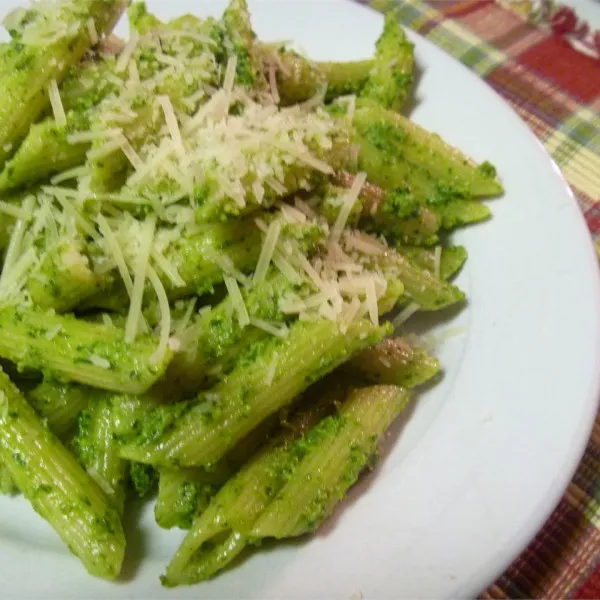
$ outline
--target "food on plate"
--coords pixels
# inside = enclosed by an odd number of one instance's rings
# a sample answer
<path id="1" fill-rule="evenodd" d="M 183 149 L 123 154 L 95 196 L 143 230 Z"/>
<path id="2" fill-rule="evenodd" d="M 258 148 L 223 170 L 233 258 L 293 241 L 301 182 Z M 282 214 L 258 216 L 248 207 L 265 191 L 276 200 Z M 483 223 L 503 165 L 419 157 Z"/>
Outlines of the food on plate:
<path id="1" fill-rule="evenodd" d="M 232 0 L 219 19 L 183 15 L 164 23 L 139 2 L 128 6 L 129 38 L 121 42 L 110 31 L 126 7 L 124 1 L 59 0 L 38 2 L 10 13 L 4 21 L 12 39 L 0 47 L 0 243 L 2 266 L 0 284 L 0 492 L 20 491 L 93 575 L 112 580 L 120 574 L 126 543 L 122 526 L 130 496 L 145 496 L 158 489 L 154 515 L 160 527 L 190 529 L 161 579 L 166 586 L 195 583 L 215 575 L 241 553 L 265 540 L 295 537 L 316 530 L 375 458 L 380 438 L 408 404 L 414 390 L 440 373 L 438 361 L 401 331 L 405 321 L 418 311 L 436 311 L 465 302 L 464 293 L 450 281 L 467 259 L 466 250 L 449 242 L 451 230 L 489 218 L 491 212 L 481 200 L 503 193 L 493 166 L 486 162 L 479 165 L 399 113 L 413 91 L 413 47 L 394 18 L 388 15 L 373 58 L 348 63 L 316 62 L 284 46 L 256 39 L 245 0 Z"/>

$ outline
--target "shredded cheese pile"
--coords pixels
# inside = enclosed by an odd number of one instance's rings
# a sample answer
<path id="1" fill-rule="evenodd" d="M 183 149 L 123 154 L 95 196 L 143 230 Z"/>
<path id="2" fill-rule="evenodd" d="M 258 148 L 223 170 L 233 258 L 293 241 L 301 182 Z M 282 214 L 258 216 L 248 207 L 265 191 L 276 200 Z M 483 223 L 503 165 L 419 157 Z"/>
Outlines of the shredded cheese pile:
<path id="1" fill-rule="evenodd" d="M 64 2 L 57 4 L 51 1 L 40 2 L 36 3 L 34 14 L 23 8 L 18 8 L 8 14 L 3 21 L 4 26 L 9 30 L 15 30 L 20 33 L 22 42 L 28 45 L 45 45 L 53 43 L 63 38 L 73 36 L 78 32 L 79 24 L 72 19 L 65 19 L 65 15 L 77 14 L 77 2 L 71 0 L 71 2 Z M 33 14 L 33 21 L 29 18 Z"/>
<path id="2" fill-rule="evenodd" d="M 290 182 L 284 174 L 292 169 L 300 175 L 297 183 L 300 188 L 310 189 L 308 177 L 314 171 L 330 175 L 333 169 L 314 154 L 316 149 L 319 153 L 331 149 L 337 126 L 324 110 L 306 113 L 298 107 L 279 109 L 274 105 L 262 105 L 254 101 L 241 89 L 234 89 L 230 92 L 224 87 L 212 95 L 190 119 L 180 119 L 164 95 L 159 100 L 166 122 L 161 140 L 143 147 L 140 153 L 142 164 L 129 178 L 128 187 L 136 194 L 157 197 L 163 205 L 170 205 L 185 198 L 204 203 L 212 203 L 225 213 L 238 214 L 249 205 L 263 204 L 267 198 L 284 195 Z M 229 104 L 236 104 L 239 114 L 228 115 Z"/>
<path id="3" fill-rule="evenodd" d="M 216 59 L 214 39 L 186 23 L 178 29 L 161 28 L 140 36 L 135 30 L 116 58 L 107 58 L 109 68 L 105 78 L 112 91 L 101 102 L 89 129 L 69 132 L 67 141 L 72 144 L 90 144 L 86 164 L 59 173 L 19 208 L 3 202 L 0 210 L 16 218 L 0 280 L 0 302 L 30 302 L 26 282 L 41 275 L 44 257 L 67 239 L 69 250 L 54 257 L 62 266 L 88 269 L 92 277 L 121 279 L 129 299 L 124 339 L 130 342 L 150 329 L 144 314 L 148 290 L 156 297 L 156 334 L 158 341 L 152 360 L 160 361 L 168 348 L 179 350 L 195 319 L 195 298 L 180 308 L 181 318 L 174 319 L 165 287 L 184 288 L 187 284 L 169 257 L 171 245 L 197 230 L 196 210 L 210 205 L 216 215 L 238 215 L 275 204 L 275 210 L 254 220 L 264 238 L 253 273 L 241 273 L 225 252 L 215 252 L 211 259 L 222 271 L 233 315 L 241 327 L 253 327 L 280 338 L 288 334 L 287 320 L 294 316 L 304 320 L 323 318 L 338 322 L 344 332 L 354 320 L 367 317 L 377 325 L 380 301 L 385 296 L 389 274 L 381 272 L 373 258 L 389 250 L 377 240 L 347 227 L 349 218 L 366 181 L 365 173 L 357 174 L 351 187 L 334 202 L 339 212 L 330 228 L 315 208 L 319 198 L 308 201 L 300 195 L 303 190 L 313 192 L 314 176 L 331 175 L 334 168 L 320 157 L 328 155 L 340 130 L 340 120 L 335 121 L 323 108 L 325 89 L 303 104 L 281 109 L 274 70 L 282 65 L 269 65 L 268 92 L 251 92 L 235 84 L 237 57 L 231 56 L 223 68 Z M 255 287 L 277 272 L 290 286 L 291 291 L 280 298 L 281 320 L 271 322 L 251 313 L 244 298 Z M 123 154 L 130 166 L 125 187 L 113 193 L 96 193 L 91 188 L 92 169 L 117 152 Z M 288 229 L 317 226 L 322 238 L 308 256 Z M 47 89 L 56 123 L 69 125 L 56 80 Z M 55 31 L 41 18 L 37 35 L 45 39 L 67 34 L 58 27 Z M 85 24 L 92 43 L 100 41 L 93 20 Z M 82 80 L 83 88 L 95 85 L 91 71 Z M 355 98 L 349 97 L 344 100 L 352 112 Z M 269 370 L 270 378 L 276 367 L 275 359 Z"/>

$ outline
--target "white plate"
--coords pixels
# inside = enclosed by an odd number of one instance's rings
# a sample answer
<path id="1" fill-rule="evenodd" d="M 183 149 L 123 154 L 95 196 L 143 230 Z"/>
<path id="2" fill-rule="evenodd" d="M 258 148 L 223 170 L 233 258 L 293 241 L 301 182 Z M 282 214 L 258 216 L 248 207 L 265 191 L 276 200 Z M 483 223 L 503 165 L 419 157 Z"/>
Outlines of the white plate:
<path id="1" fill-rule="evenodd" d="M 150 506 L 128 524 L 131 550 L 123 581 L 114 585 L 90 578 L 50 530 L 21 499 L 0 498 L 0 587 L 4 598 L 82 599 L 87 598 L 348 598 L 360 591 L 365 598 L 432 598 L 473 596 L 493 580 L 523 548 L 555 506 L 579 459 L 591 428 L 599 386 L 599 286 L 595 257 L 583 219 L 559 171 L 524 124 L 483 82 L 420 36 L 413 36 L 418 63 L 423 71 L 413 118 L 480 160 L 489 159 L 497 166 L 507 191 L 503 199 L 493 201 L 494 220 L 460 233 L 455 238 L 468 247 L 470 258 L 458 282 L 469 295 L 469 307 L 436 331 L 453 328 L 455 334 L 440 338 L 438 353 L 446 372 L 445 380 L 422 396 L 406 426 L 389 440 L 389 451 L 377 471 L 360 486 L 322 531 L 311 539 L 259 552 L 208 584 L 172 591 L 161 589 L 157 578 L 182 537 L 181 531 L 163 532 L 153 523 Z M 260 38 L 272 40 L 294 39 L 315 58 L 348 59 L 370 56 L 383 18 L 366 8 L 340 0 L 304 1 L 263 0 L 252 3 L 253 21 Z M 219 14 L 222 2 L 148 0 L 149 8 L 163 18 L 186 12 Z M 0 4 L 3 13 L 15 3 L 4 0 Z"/>

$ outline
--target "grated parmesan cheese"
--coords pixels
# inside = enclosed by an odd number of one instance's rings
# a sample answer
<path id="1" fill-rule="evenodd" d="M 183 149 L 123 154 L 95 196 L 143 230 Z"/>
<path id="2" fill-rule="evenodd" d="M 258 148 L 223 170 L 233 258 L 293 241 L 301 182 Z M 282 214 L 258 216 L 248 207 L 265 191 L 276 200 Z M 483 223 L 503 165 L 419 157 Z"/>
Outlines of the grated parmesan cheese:
<path id="1" fill-rule="evenodd" d="M 176 114 L 171 115 L 170 124 L 163 128 L 157 141 L 149 143 L 138 151 L 145 166 L 128 178 L 127 185 L 137 195 L 146 195 L 158 188 L 176 189 L 170 202 L 176 202 L 187 196 L 193 196 L 192 189 L 206 185 L 210 191 L 209 203 L 222 206 L 226 212 L 239 213 L 248 203 L 259 204 L 289 194 L 284 183 L 289 179 L 295 186 L 308 185 L 312 169 L 330 173 L 331 167 L 316 156 L 332 148 L 332 137 L 337 130 L 335 123 L 325 111 L 306 114 L 293 107 L 279 109 L 274 105 L 262 105 L 249 98 L 244 91 L 236 87 L 229 88 L 234 73 L 231 67 L 224 79 L 224 87 L 216 91 L 197 111 L 193 116 L 182 121 Z M 229 103 L 235 100 L 241 110 L 235 114 L 227 115 Z M 287 173 L 296 171 L 293 166 L 298 166 L 297 180 L 291 180 Z M 163 108 L 170 114 L 169 106 L 163 101 Z"/>
<path id="2" fill-rule="evenodd" d="M 255 198 L 258 204 L 262 204 L 264 197 L 265 191 L 263 185 L 256 179 L 252 184 L 251 188 Z"/>
<path id="3" fill-rule="evenodd" d="M 280 252 L 275 251 L 273 255 L 272 260 L 275 265 L 288 281 L 295 284 L 302 284 L 303 278 L 294 268 Z"/>
<path id="4" fill-rule="evenodd" d="M 305 272 L 316 287 L 319 290 L 327 293 L 328 289 L 320 276 L 304 255 L 300 252 L 296 252 L 294 256 L 299 265 Z"/>
<path id="5" fill-rule="evenodd" d="M 51 341 L 52 340 L 59 334 L 62 329 L 62 326 L 63 325 L 59 324 L 48 330 L 45 334 L 45 338 Z"/>
<path id="6" fill-rule="evenodd" d="M 270 386 L 274 379 L 276 372 L 277 367 L 279 360 L 279 356 L 277 352 L 274 352 L 265 375 L 265 382 L 264 380 L 265 385 Z"/>
<path id="7" fill-rule="evenodd" d="M 254 283 L 258 283 L 264 280 L 270 263 L 272 259 L 279 237 L 281 230 L 281 221 L 278 219 L 274 219 L 271 223 L 268 228 L 261 250 L 257 263 L 253 279 Z"/>
<path id="8" fill-rule="evenodd" d="M 138 69 L 135 61 L 130 61 L 128 65 L 128 74 L 129 76 L 128 83 L 135 86 L 140 83 L 140 78 Z"/>
<path id="9" fill-rule="evenodd" d="M 115 492 L 112 486 L 107 482 L 105 478 L 100 475 L 95 467 L 91 466 L 86 470 L 89 475 L 96 483 L 108 497 L 112 497 Z"/>
<path id="10" fill-rule="evenodd" d="M 133 291 L 133 281 L 127 267 L 126 262 L 121 249 L 115 235 L 106 219 L 103 215 L 99 214 L 97 217 L 98 226 L 103 237 L 106 243 L 107 249 L 112 256 L 117 266 L 120 275 L 123 281 L 130 299 Z"/>
<path id="11" fill-rule="evenodd" d="M 4 201 L 0 201 L 0 212 L 7 214 L 21 220 L 26 221 L 30 221 L 31 215 L 27 211 L 20 207 L 16 205 L 11 204 Z"/>
<path id="12" fill-rule="evenodd" d="M 266 332 L 279 338 L 284 338 L 288 335 L 289 331 L 287 327 L 284 323 L 280 324 L 274 324 L 264 320 L 254 317 L 250 317 L 250 324 Z"/>
<path id="13" fill-rule="evenodd" d="M 55 79 L 51 79 L 49 84 L 48 93 L 55 121 L 60 126 L 65 126 L 67 122 L 66 116 L 56 80 Z"/>
<path id="14" fill-rule="evenodd" d="M 76 144 L 88 142 L 92 142 L 107 139 L 118 139 L 122 134 L 121 128 L 109 128 L 111 129 L 102 130 L 86 131 L 76 132 L 68 135 L 66 139 L 69 144 Z M 79 169 L 82 167 L 76 167 Z"/>
<path id="15" fill-rule="evenodd" d="M 140 326 L 140 322 L 142 315 L 142 303 L 144 286 L 149 265 L 149 261 L 150 251 L 154 236 L 156 221 L 156 217 L 152 215 L 147 218 L 142 227 L 139 251 L 134 271 L 133 284 L 130 305 L 125 328 L 125 341 L 129 343 L 134 341 Z"/>
<path id="16" fill-rule="evenodd" d="M 22 289 L 26 282 L 30 271 L 38 261 L 37 254 L 33 248 L 29 247 L 19 258 L 14 264 L 8 274 L 0 280 L 0 295 L 5 299 L 16 296 Z M 2 274 L 4 275 L 4 270 Z"/>
<path id="17" fill-rule="evenodd" d="M 250 320 L 246 306 L 242 296 L 237 282 L 233 277 L 226 275 L 223 276 L 224 282 L 232 302 L 233 308 L 237 315 L 240 327 L 245 328 L 250 322 Z"/>
<path id="18" fill-rule="evenodd" d="M 36 18 L 28 21 L 24 24 L 19 22 L 24 14 L 24 9 L 17 9 L 5 17 L 4 22 L 9 28 L 16 27 L 21 35 L 21 40 L 25 45 L 44 46 L 54 43 L 62 39 L 72 38 L 78 34 L 80 26 L 78 19 L 73 19 L 74 14 L 82 14 L 79 8 L 71 1 L 58 3 L 38 1 L 34 3 Z"/>
<path id="19" fill-rule="evenodd" d="M 347 329 L 357 316 L 359 313 L 361 306 L 360 300 L 356 297 L 354 297 L 351 302 L 344 307 L 342 314 L 340 326 L 340 330 L 342 333 L 346 333 Z"/>
<path id="20" fill-rule="evenodd" d="M 281 204 L 281 211 L 286 221 L 291 222 L 302 224 L 306 222 L 306 215 L 299 210 L 287 204 Z"/>
<path id="21" fill-rule="evenodd" d="M 407 305 L 395 318 L 392 322 L 393 326 L 396 328 L 400 326 L 405 323 L 408 319 L 420 309 L 419 305 L 413 302 Z"/>
<path id="22" fill-rule="evenodd" d="M 65 213 L 71 217 L 79 229 L 94 240 L 98 240 L 97 232 L 91 224 L 74 205 L 73 201 L 76 196 L 75 190 L 53 186 L 42 186 L 42 190 L 55 198 L 62 207 Z"/>
<path id="23" fill-rule="evenodd" d="M 237 269 L 235 267 L 232 260 L 226 255 L 222 253 L 213 253 L 210 258 L 224 273 L 232 277 L 237 281 L 246 287 L 250 287 L 252 283 L 251 279 Z"/>
<path id="24" fill-rule="evenodd" d="M 106 72 L 104 76 L 105 76 L 106 80 L 113 84 L 117 89 L 121 89 L 123 85 L 123 81 L 121 78 L 110 72 Z"/>
<path id="25" fill-rule="evenodd" d="M 13 229 L 5 255 L 3 267 L 0 276 L 0 294 L 3 294 L 10 273 L 22 252 L 22 243 L 24 236 L 27 223 L 29 219 L 19 219 L 16 222 Z M 34 200 L 34 196 L 27 196 L 23 203 L 23 210 L 26 215 L 31 213 L 33 208 Z"/>
<path id="26" fill-rule="evenodd" d="M 184 337 L 184 333 L 189 323 L 196 304 L 196 298 L 191 298 L 188 302 L 185 312 L 183 316 L 178 322 L 174 332 L 176 337 L 180 339 Z"/>
<path id="27" fill-rule="evenodd" d="M 125 124 L 130 123 L 138 116 L 125 113 L 121 114 L 108 111 L 104 111 L 100 116 L 101 120 L 104 122 L 121 123 Z"/>
<path id="28" fill-rule="evenodd" d="M 111 364 L 108 360 L 104 358 L 94 354 L 90 354 L 88 357 L 88 361 L 94 365 L 100 368 L 106 369 L 110 369 Z"/>
<path id="29" fill-rule="evenodd" d="M 155 247 L 151 251 L 151 256 L 156 265 L 168 278 L 174 287 L 185 287 L 186 283 L 181 276 L 174 265 Z"/>
<path id="30" fill-rule="evenodd" d="M 158 61 L 165 65 L 173 67 L 177 70 L 182 71 L 186 69 L 184 62 L 180 59 L 174 56 L 168 55 L 162 52 L 156 52 L 154 56 Z"/>
<path id="31" fill-rule="evenodd" d="M 144 163 L 131 145 L 129 141 L 125 136 L 121 134 L 118 139 L 119 145 L 124 154 L 131 163 L 135 170 L 138 171 L 144 168 Z"/>
<path id="32" fill-rule="evenodd" d="M 324 174 L 329 175 L 333 174 L 333 170 L 332 167 L 322 160 L 314 156 L 308 152 L 296 152 L 291 146 L 284 145 L 281 149 L 288 152 L 304 163 L 308 166 Z"/>
<path id="33" fill-rule="evenodd" d="M 287 190 L 285 186 L 279 181 L 273 177 L 265 177 L 265 184 L 269 186 L 277 195 L 283 196 L 287 194 Z"/>
<path id="34" fill-rule="evenodd" d="M 279 307 L 282 313 L 287 314 L 302 314 L 306 313 L 307 309 L 306 303 L 300 298 L 295 294 L 288 294 L 283 298 L 279 301 Z"/>
<path id="35" fill-rule="evenodd" d="M 196 32 L 185 29 L 169 30 L 171 29 L 165 29 L 160 32 L 160 38 L 178 37 L 176 38 L 186 37 L 198 42 L 201 44 L 209 45 L 213 46 L 217 44 L 217 42 L 211 38 L 207 36 L 199 34 Z"/>
<path id="36" fill-rule="evenodd" d="M 386 368 L 391 368 L 391 363 L 386 357 L 382 356 L 381 355 L 378 359 L 381 364 Z"/>
<path id="37" fill-rule="evenodd" d="M 163 360 L 169 344 L 171 324 L 171 317 L 168 298 L 165 290 L 155 270 L 148 264 L 147 269 L 148 278 L 156 294 L 159 306 L 160 313 L 159 338 L 159 343 L 155 351 L 150 357 L 150 364 L 156 364 Z"/>
<path id="38" fill-rule="evenodd" d="M 185 150 L 182 141 L 181 134 L 176 116 L 171 102 L 168 96 L 164 95 L 160 95 L 157 99 L 163 111 L 165 117 L 165 121 L 170 135 L 180 156 L 185 156 Z"/>
<path id="39" fill-rule="evenodd" d="M 109 155 L 117 150 L 122 149 L 122 140 L 118 137 L 114 139 L 111 139 L 106 143 L 99 147 L 90 149 L 87 153 L 88 160 L 93 161 L 104 157 Z"/>
<path id="40" fill-rule="evenodd" d="M 378 326 L 379 324 L 377 299 L 377 295 L 375 287 L 375 283 L 374 279 L 370 279 L 365 285 L 366 297 L 366 306 L 368 310 L 369 316 L 373 325 Z"/>
<path id="41" fill-rule="evenodd" d="M 116 72 L 123 72 L 128 68 L 128 64 L 139 41 L 140 37 L 138 32 L 134 30 L 131 34 L 130 38 L 123 49 L 117 60 L 115 68 Z"/>
<path id="42" fill-rule="evenodd" d="M 345 229 L 347 221 L 356 202 L 360 194 L 360 192 L 366 180 L 366 173 L 362 172 L 355 176 L 353 183 L 344 198 L 342 206 L 331 231 L 331 239 L 336 242 L 340 240 L 342 232 Z"/>
<path id="43" fill-rule="evenodd" d="M 275 65 L 271 64 L 269 67 L 269 83 L 271 95 L 274 103 L 279 105 L 280 99 L 279 92 L 278 92 L 276 76 Z"/>
<path id="44" fill-rule="evenodd" d="M 310 219 L 314 219 L 317 217 L 317 213 L 303 200 L 299 198 L 294 198 L 294 204 L 297 209 L 304 214 Z"/>
<path id="45" fill-rule="evenodd" d="M 94 20 L 91 16 L 86 23 L 87 30 L 90 38 L 91 45 L 94 46 L 98 43 L 99 39 Z"/>
<path id="46" fill-rule="evenodd" d="M 51 184 L 54 185 L 73 179 L 76 179 L 89 173 L 88 166 L 79 166 L 61 172 L 54 176 L 50 180 Z"/>
<path id="47" fill-rule="evenodd" d="M 234 54 L 230 56 L 227 63 L 223 81 L 223 90 L 227 98 L 228 102 L 230 101 L 234 83 L 236 71 L 237 63 L 237 56 Z"/>
<path id="48" fill-rule="evenodd" d="M 377 256 L 378 255 L 384 255 L 389 249 L 372 236 L 363 233 L 359 231 L 346 231 L 344 237 L 345 248 L 350 251 L 356 250 L 367 255 Z"/>
<path id="49" fill-rule="evenodd" d="M 440 279 L 441 263 L 442 247 L 438 245 L 434 250 L 434 267 L 433 271 L 434 275 L 437 279 Z"/>
<path id="50" fill-rule="evenodd" d="M 182 341 L 175 337 L 169 337 L 167 345 L 169 349 L 173 351 L 173 352 L 177 352 L 181 351 L 182 347 Z"/>

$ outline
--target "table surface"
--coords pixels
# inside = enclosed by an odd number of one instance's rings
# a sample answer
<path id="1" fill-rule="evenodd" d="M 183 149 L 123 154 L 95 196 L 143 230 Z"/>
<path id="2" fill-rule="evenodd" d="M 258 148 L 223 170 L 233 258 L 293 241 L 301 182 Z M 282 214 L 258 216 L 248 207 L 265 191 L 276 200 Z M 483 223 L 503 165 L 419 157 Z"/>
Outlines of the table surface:
<path id="1" fill-rule="evenodd" d="M 600 0 L 523 0 L 359 0 L 383 11 L 394 10 L 403 24 L 417 31 L 457 58 L 485 80 L 512 105 L 542 142 L 572 187 L 593 237 L 600 258 Z M 481 593 L 481 598 L 600 598 L 600 415 L 577 472 L 556 509 L 537 536 L 500 578 Z"/>

